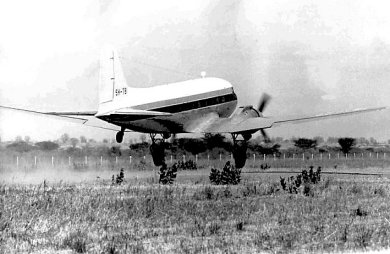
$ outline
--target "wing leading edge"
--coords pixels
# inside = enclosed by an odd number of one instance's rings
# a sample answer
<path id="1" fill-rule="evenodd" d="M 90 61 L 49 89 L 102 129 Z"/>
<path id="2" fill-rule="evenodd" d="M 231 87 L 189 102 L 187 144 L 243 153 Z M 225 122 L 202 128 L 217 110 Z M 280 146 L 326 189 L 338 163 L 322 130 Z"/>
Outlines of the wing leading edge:
<path id="1" fill-rule="evenodd" d="M 311 116 L 296 117 L 276 118 L 275 119 L 263 117 L 249 118 L 243 119 L 239 122 L 235 117 L 229 118 L 215 118 L 211 123 L 204 127 L 199 129 L 194 128 L 198 131 L 196 132 L 209 133 L 234 133 L 251 132 L 256 131 L 261 129 L 265 129 L 279 126 L 285 124 L 291 124 L 314 121 L 325 120 L 325 119 L 341 117 L 351 115 L 371 112 L 386 109 L 386 107 L 378 107 L 376 108 L 358 109 L 350 111 L 344 112 L 333 113 Z M 190 130 L 189 132 L 195 132 Z"/>

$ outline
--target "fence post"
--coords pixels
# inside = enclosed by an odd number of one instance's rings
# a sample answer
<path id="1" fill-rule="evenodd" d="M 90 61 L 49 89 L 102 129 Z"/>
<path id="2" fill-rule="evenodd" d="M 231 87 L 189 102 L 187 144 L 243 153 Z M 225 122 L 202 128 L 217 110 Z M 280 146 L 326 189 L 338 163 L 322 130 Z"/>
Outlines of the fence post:
<path id="1" fill-rule="evenodd" d="M 354 160 L 356 158 L 356 154 L 354 152 L 353 156 L 354 154 Z"/>
<path id="2" fill-rule="evenodd" d="M 17 155 L 16 159 L 17 169 L 19 166 L 19 157 Z"/>
<path id="3" fill-rule="evenodd" d="M 171 154 L 170 159 L 170 163 L 174 162 L 173 161 L 173 156 Z"/>
<path id="4" fill-rule="evenodd" d="M 129 158 L 129 162 L 131 165 L 132 161 L 132 156 L 130 154 Z"/>
<path id="5" fill-rule="evenodd" d="M 370 151 L 369 155 L 370 159 L 372 157 L 372 153 Z"/>
<path id="6" fill-rule="evenodd" d="M 340 157 L 339 153 L 338 152 L 337 154 L 338 160 Z"/>
<path id="7" fill-rule="evenodd" d="M 100 163 L 102 167 L 103 161 L 103 157 L 101 155 L 100 159 Z"/>
<path id="8" fill-rule="evenodd" d="M 265 162 L 266 158 L 266 154 L 263 155 L 263 159 Z"/>
<path id="9" fill-rule="evenodd" d="M 256 156 L 255 152 L 253 155 L 253 164 L 255 164 Z"/>
<path id="10" fill-rule="evenodd" d="M 210 158 L 209 153 L 207 156 L 208 161 L 209 163 Z"/>
<path id="11" fill-rule="evenodd" d="M 69 155 L 68 160 L 69 167 L 71 164 L 71 157 Z"/>
<path id="12" fill-rule="evenodd" d="M 314 159 L 314 155 L 313 152 L 311 158 L 312 156 L 312 161 Z"/>
<path id="13" fill-rule="evenodd" d="M 323 158 L 323 154 L 321 152 L 320 154 L 320 160 L 324 159 Z"/>
<path id="14" fill-rule="evenodd" d="M 384 153 L 384 159 L 386 159 L 386 153 Z"/>
<path id="15" fill-rule="evenodd" d="M 230 158 L 230 160 L 233 160 L 233 153 L 231 153 Z"/>
<path id="16" fill-rule="evenodd" d="M 274 162 L 276 159 L 276 154 L 273 154 Z"/>
<path id="17" fill-rule="evenodd" d="M 286 157 L 285 152 L 283 155 L 283 158 L 285 161 Z"/>
<path id="18" fill-rule="evenodd" d="M 220 152 L 219 157 L 220 162 L 222 159 L 222 154 Z"/>
<path id="19" fill-rule="evenodd" d="M 379 153 L 377 151 L 377 160 L 379 157 Z"/>
<path id="20" fill-rule="evenodd" d="M 348 158 L 348 154 L 346 152 L 345 157 L 347 160 Z"/>
<path id="21" fill-rule="evenodd" d="M 118 162 L 118 157 L 116 155 L 116 165 Z"/>
<path id="22" fill-rule="evenodd" d="M 183 155 L 183 162 L 186 162 L 186 157 L 187 156 Z"/>
<path id="23" fill-rule="evenodd" d="M 294 161 L 295 159 L 295 154 L 293 152 L 293 157 L 292 157 Z"/>
<path id="24" fill-rule="evenodd" d="M 198 161 L 198 154 L 196 154 L 195 159 L 196 164 Z"/>
<path id="25" fill-rule="evenodd" d="M 54 166 L 54 156 L 52 156 L 52 166 Z"/>
<path id="26" fill-rule="evenodd" d="M 331 157 L 331 154 L 330 153 L 328 155 L 330 161 Z"/>
<path id="27" fill-rule="evenodd" d="M 34 165 L 36 168 L 37 164 L 37 158 L 38 157 L 34 156 Z"/>
<path id="28" fill-rule="evenodd" d="M 302 161 L 304 161 L 304 152 L 302 155 Z"/>
<path id="29" fill-rule="evenodd" d="M 85 164 L 88 165 L 88 158 L 89 157 L 85 156 Z"/>

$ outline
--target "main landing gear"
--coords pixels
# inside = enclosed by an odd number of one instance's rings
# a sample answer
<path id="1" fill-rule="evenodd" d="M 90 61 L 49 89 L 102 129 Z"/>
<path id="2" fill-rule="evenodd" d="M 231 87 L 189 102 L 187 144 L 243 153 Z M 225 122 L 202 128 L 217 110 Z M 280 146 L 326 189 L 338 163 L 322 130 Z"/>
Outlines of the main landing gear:
<path id="1" fill-rule="evenodd" d="M 170 134 L 168 133 L 164 133 L 159 135 L 162 137 L 156 138 L 157 134 L 154 133 L 150 134 L 150 135 L 152 141 L 152 145 L 150 146 L 150 150 L 153 160 L 155 166 L 160 166 L 165 165 L 165 140 L 169 138 L 170 136 Z"/>
<path id="2" fill-rule="evenodd" d="M 236 168 L 243 168 L 245 165 L 247 157 L 246 153 L 247 149 L 247 143 L 252 136 L 251 134 L 235 134 L 233 132 L 232 136 L 233 142 L 234 143 L 233 148 L 233 157 L 235 161 L 235 164 Z M 243 136 L 241 137 L 243 138 L 239 140 L 237 139 L 239 135 Z"/>
<path id="3" fill-rule="evenodd" d="M 120 130 L 116 135 L 116 139 L 117 143 L 122 143 L 124 135 L 125 128 L 121 128 L 121 132 Z"/>

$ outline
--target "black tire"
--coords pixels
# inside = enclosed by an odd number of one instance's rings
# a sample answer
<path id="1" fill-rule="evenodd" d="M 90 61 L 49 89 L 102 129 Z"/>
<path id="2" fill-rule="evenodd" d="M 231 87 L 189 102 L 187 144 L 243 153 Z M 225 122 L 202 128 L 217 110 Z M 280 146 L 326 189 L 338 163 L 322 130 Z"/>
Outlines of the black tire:
<path id="1" fill-rule="evenodd" d="M 245 165 L 247 157 L 246 153 L 247 149 L 247 145 L 246 142 L 241 142 L 243 143 L 238 143 L 234 145 L 233 150 L 233 157 L 235 161 L 235 167 L 238 168 L 243 168 Z"/>
<path id="2" fill-rule="evenodd" d="M 165 154 L 164 143 L 153 143 L 150 147 L 150 151 L 152 156 L 153 162 L 155 166 L 161 166 L 165 164 Z"/>
<path id="3" fill-rule="evenodd" d="M 124 132 L 119 131 L 116 135 L 116 139 L 117 143 L 122 143 L 124 135 Z"/>

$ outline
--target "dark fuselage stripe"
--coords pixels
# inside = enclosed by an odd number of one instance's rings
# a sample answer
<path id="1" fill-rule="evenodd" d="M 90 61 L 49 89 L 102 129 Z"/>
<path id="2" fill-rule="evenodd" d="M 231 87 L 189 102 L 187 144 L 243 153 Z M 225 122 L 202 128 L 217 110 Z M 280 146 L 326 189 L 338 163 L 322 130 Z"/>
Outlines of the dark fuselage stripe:
<path id="1" fill-rule="evenodd" d="M 196 109 L 203 108 L 233 101 L 237 100 L 237 96 L 233 93 L 232 93 L 224 95 L 208 98 L 179 104 L 153 109 L 151 109 L 151 111 L 155 111 L 169 113 L 177 113 Z"/>
<path id="2" fill-rule="evenodd" d="M 221 96 L 234 93 L 233 89 L 231 88 L 225 88 L 227 89 L 223 89 L 215 91 L 199 94 L 188 96 L 171 99 L 159 101 L 154 102 L 145 104 L 132 106 L 132 108 L 136 109 L 147 110 L 156 110 L 160 108 L 182 104 L 188 103 L 189 102 L 201 100 L 214 97 Z"/>

